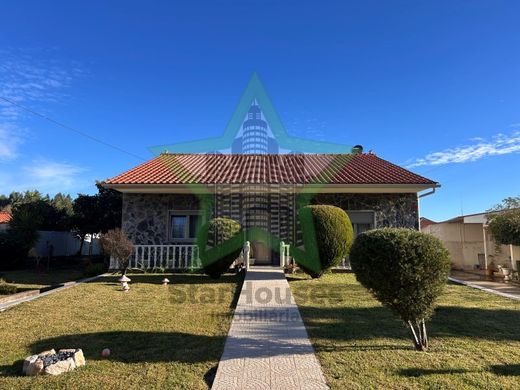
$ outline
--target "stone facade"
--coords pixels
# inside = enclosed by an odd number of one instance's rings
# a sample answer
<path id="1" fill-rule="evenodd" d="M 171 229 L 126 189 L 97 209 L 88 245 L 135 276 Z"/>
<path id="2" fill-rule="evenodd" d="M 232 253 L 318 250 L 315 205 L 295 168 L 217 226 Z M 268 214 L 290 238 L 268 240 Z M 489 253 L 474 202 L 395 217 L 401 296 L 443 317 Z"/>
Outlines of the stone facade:
<path id="1" fill-rule="evenodd" d="M 164 244 L 169 243 L 169 215 L 172 210 L 183 210 L 192 211 L 208 208 L 213 199 L 191 194 L 138 194 L 124 193 L 123 200 L 122 227 L 134 244 Z M 387 194 L 316 194 L 311 200 L 311 204 L 328 204 L 337 206 L 348 211 L 373 211 L 375 215 L 375 227 L 404 227 L 418 229 L 418 202 L 416 193 L 409 194 L 389 193 Z M 235 217 L 222 210 L 214 210 L 214 206 L 210 206 L 207 213 L 213 215 Z M 295 221 L 295 212 L 285 216 L 284 221 Z M 235 205 L 234 209 L 242 210 L 243 204 Z M 223 204 L 218 198 L 215 203 L 218 207 Z M 242 197 L 237 197 L 235 202 L 241 202 Z M 276 229 L 271 228 L 272 234 L 276 233 Z M 205 207 L 204 202 L 208 202 Z"/>
<path id="2" fill-rule="evenodd" d="M 122 228 L 127 234 L 133 243 L 142 245 L 165 244 L 169 242 L 169 214 L 171 210 L 198 210 L 200 202 L 199 198 L 195 195 L 191 194 L 143 194 L 123 193 Z"/>
<path id="3" fill-rule="evenodd" d="M 312 204 L 328 204 L 337 206 L 345 210 L 356 211 L 366 210 L 375 211 L 375 228 L 390 227 L 401 227 L 419 229 L 419 216 L 417 195 L 414 193 L 397 193 L 375 194 L 316 194 L 311 201 Z"/>

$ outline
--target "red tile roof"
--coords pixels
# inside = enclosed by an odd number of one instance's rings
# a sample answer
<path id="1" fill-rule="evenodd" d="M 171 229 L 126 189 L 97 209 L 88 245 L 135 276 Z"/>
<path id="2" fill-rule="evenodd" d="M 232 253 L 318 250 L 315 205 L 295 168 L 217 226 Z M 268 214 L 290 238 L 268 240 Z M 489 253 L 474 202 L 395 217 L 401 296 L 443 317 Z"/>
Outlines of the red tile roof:
<path id="1" fill-rule="evenodd" d="M 7 223 L 11 220 L 12 216 L 9 212 L 5 211 L 0 211 L 0 223 Z"/>
<path id="2" fill-rule="evenodd" d="M 427 227 L 428 226 L 435 224 L 437 224 L 438 223 L 434 221 L 424 217 L 421 217 L 420 220 L 420 228 L 422 229 Z"/>
<path id="3" fill-rule="evenodd" d="M 367 154 L 171 154 L 165 153 L 113 178 L 107 180 L 105 184 L 202 184 L 227 183 L 280 184 L 403 184 L 436 185 L 437 183 L 382 159 L 371 153 Z"/>

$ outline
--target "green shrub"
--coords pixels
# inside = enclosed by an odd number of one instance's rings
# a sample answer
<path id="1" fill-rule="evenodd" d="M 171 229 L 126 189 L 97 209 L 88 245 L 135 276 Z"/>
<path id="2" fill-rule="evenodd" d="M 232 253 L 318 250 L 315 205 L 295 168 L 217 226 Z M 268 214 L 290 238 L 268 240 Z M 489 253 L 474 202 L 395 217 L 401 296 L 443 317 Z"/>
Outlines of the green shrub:
<path id="1" fill-rule="evenodd" d="M 305 248 L 305 252 L 293 251 L 294 259 L 302 269 L 314 278 L 319 277 L 327 270 L 337 265 L 348 255 L 353 239 L 353 229 L 349 217 L 345 211 L 338 207 L 327 205 L 313 205 L 302 207 L 299 211 L 299 215 Z"/>
<path id="2" fill-rule="evenodd" d="M 511 245 L 520 246 L 520 209 L 513 210 L 504 211 L 498 214 L 492 214 L 490 217 L 489 228 L 497 243 L 504 245 Z"/>
<path id="3" fill-rule="evenodd" d="M 17 287 L 14 285 L 6 282 L 2 279 L 0 279 L 0 295 L 9 295 L 17 293 Z"/>
<path id="4" fill-rule="evenodd" d="M 102 274 L 106 272 L 106 268 L 104 264 L 102 263 L 92 263 L 94 264 L 89 264 L 85 267 L 84 274 L 85 277 L 93 277 Z"/>
<path id="5" fill-rule="evenodd" d="M 23 266 L 23 263 L 27 257 L 28 252 L 30 248 L 20 235 L 15 231 L 11 229 L 0 233 L 0 269 L 5 270 L 20 268 Z"/>
<path id="6" fill-rule="evenodd" d="M 350 251 L 350 263 L 358 281 L 370 291 L 383 304 L 399 315 L 411 331 L 416 349 L 421 350 L 427 350 L 428 344 L 425 322 L 433 312 L 435 302 L 446 284 L 450 266 L 449 253 L 438 239 L 430 235 L 409 229 L 384 228 L 370 231 L 362 234 L 357 237 Z"/>
<path id="7" fill-rule="evenodd" d="M 10 269 L 21 268 L 28 255 L 29 250 L 34 247 L 38 239 L 38 229 L 42 222 L 43 218 L 41 211 L 42 200 L 37 202 L 20 204 L 13 207 L 12 217 L 9 223 L 9 228 L 7 231 L 0 233 L 0 255 L 1 253 L 0 269 Z"/>
<path id="8" fill-rule="evenodd" d="M 232 264 L 239 256 L 243 246 L 243 236 L 240 224 L 232 219 L 220 217 L 212 219 L 206 224 L 200 228 L 197 237 L 197 242 L 199 249 L 199 256 L 202 262 L 205 273 L 214 278 L 218 278 L 229 269 Z"/>

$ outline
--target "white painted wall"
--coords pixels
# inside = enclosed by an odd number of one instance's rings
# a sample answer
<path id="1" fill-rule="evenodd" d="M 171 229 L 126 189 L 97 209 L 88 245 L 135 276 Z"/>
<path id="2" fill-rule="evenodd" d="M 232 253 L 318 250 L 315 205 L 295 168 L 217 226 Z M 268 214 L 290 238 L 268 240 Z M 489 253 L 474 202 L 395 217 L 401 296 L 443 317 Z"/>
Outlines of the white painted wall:
<path id="1" fill-rule="evenodd" d="M 39 231 L 39 238 L 35 247 L 38 256 L 43 257 L 48 256 L 48 248 L 47 243 L 52 244 L 54 248 L 53 252 L 53 256 L 71 256 L 76 254 L 80 246 L 80 240 L 78 236 L 70 232 L 48 231 Z M 98 237 L 92 237 L 87 234 L 82 250 L 82 255 L 97 255 L 101 254 L 101 250 Z"/>
<path id="2" fill-rule="evenodd" d="M 483 227 L 482 223 L 438 223 L 432 225 L 426 226 L 422 231 L 433 235 L 441 240 L 450 253 L 451 261 L 455 267 L 470 270 L 474 269 L 476 264 L 478 264 L 478 254 L 484 254 L 484 246 Z M 500 245 L 496 245 L 491 234 L 486 231 L 486 240 L 488 259 L 488 264 L 493 262 L 495 266 L 501 265 L 511 268 L 510 250 L 509 246 Z M 520 260 L 520 247 L 513 247 L 513 260 L 519 260 Z M 516 263 L 513 261 L 513 266 L 516 267 Z"/>

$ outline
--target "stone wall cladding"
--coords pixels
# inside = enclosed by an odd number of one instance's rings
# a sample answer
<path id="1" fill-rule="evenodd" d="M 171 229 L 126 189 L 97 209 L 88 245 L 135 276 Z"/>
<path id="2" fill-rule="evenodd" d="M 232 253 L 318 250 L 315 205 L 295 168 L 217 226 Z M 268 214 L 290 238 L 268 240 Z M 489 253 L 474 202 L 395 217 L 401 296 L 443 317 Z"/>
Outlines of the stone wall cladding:
<path id="1" fill-rule="evenodd" d="M 164 244 L 169 242 L 168 234 L 169 228 L 169 211 L 174 210 L 199 210 L 200 198 L 192 194 L 136 194 L 124 193 L 123 200 L 122 227 L 134 244 L 143 245 Z M 345 210 L 370 210 L 375 212 L 376 227 L 402 227 L 418 229 L 418 203 L 416 194 L 400 194 L 388 193 L 386 194 L 316 194 L 312 199 L 311 204 L 328 204 L 337 206 Z"/>
<path id="2" fill-rule="evenodd" d="M 192 194 L 143 194 L 123 193 L 122 228 L 128 235 L 133 244 L 142 245 L 164 244 L 169 242 L 168 234 L 169 228 L 169 212 L 172 210 L 198 210 L 199 206 L 199 198 Z"/>
<path id="3" fill-rule="evenodd" d="M 376 228 L 389 227 L 399 227 L 419 229 L 418 199 L 416 193 L 396 193 L 374 194 L 316 194 L 311 201 L 312 204 L 328 204 L 337 206 L 345 210 L 371 210 L 375 212 Z"/>

